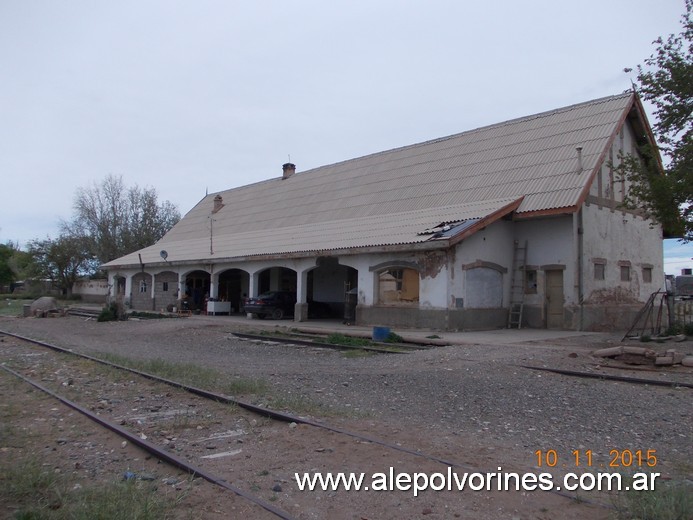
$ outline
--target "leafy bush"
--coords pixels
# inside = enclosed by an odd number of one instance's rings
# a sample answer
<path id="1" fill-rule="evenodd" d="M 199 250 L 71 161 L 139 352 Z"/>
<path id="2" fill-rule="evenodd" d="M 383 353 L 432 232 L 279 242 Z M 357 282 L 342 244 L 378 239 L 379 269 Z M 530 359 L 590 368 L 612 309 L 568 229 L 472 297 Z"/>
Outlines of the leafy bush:
<path id="1" fill-rule="evenodd" d="M 385 342 L 390 343 L 402 343 L 404 342 L 404 338 L 397 334 L 393 332 L 390 332 L 385 340 Z"/>
<path id="2" fill-rule="evenodd" d="M 112 321 L 125 320 L 127 319 L 127 315 L 124 311 L 121 305 L 115 302 L 111 302 L 108 306 L 104 307 L 98 316 L 97 319 L 98 322 Z"/>

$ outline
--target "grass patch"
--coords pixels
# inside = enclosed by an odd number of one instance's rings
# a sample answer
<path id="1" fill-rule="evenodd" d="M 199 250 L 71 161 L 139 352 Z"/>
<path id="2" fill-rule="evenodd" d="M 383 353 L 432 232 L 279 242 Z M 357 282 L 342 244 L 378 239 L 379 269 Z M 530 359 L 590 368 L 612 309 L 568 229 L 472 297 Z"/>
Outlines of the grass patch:
<path id="1" fill-rule="evenodd" d="M 621 493 L 616 497 L 614 505 L 617 511 L 616 516 L 617 520 L 681 520 L 693 518 L 693 486 L 685 482 L 670 482 L 658 482 L 654 491 L 628 491 Z"/>
<path id="2" fill-rule="evenodd" d="M 326 343 L 338 345 L 350 346 L 354 347 L 371 346 L 375 345 L 372 341 L 364 338 L 354 337 L 338 333 L 332 333 L 325 339 Z"/>
<path id="3" fill-rule="evenodd" d="M 291 413 L 294 415 L 313 415 L 320 416 L 335 415 L 335 411 L 320 403 L 317 403 L 304 396 L 287 394 L 277 396 L 268 396 L 267 401 L 270 408 L 277 410 L 283 410 Z"/>
<path id="4" fill-rule="evenodd" d="M 243 395 L 260 394 L 266 391 L 268 384 L 263 380 L 250 379 L 237 377 L 230 377 L 215 370 L 190 363 L 173 363 L 160 358 L 149 360 L 137 360 L 114 354 L 92 354 L 106 361 L 175 381 L 206 390 L 219 392 L 229 395 Z"/>
<path id="5" fill-rule="evenodd" d="M 369 357 L 377 354 L 372 351 L 361 349 L 355 348 L 344 351 L 343 357 L 348 358 L 354 358 Z"/>
<path id="6" fill-rule="evenodd" d="M 27 304 L 31 304 L 33 300 L 25 299 L 15 299 L 3 298 L 0 302 L 0 316 L 23 316 L 23 305 Z"/>
<path id="7" fill-rule="evenodd" d="M 172 314 L 156 312 L 136 311 L 129 311 L 128 316 L 132 318 L 136 318 L 144 320 L 149 319 L 165 319 L 178 318 L 177 314 Z"/>
<path id="8" fill-rule="evenodd" d="M 51 467 L 45 467 L 36 459 L 29 459 L 4 469 L 4 475 L 0 479 L 0 502 L 11 504 L 14 511 L 13 518 L 20 520 L 38 519 L 53 520 L 80 520 L 103 519 L 124 520 L 129 519 L 152 520 L 170 517 L 174 506 L 173 501 L 168 503 L 155 493 L 156 488 L 153 484 L 134 481 L 115 482 L 82 488 L 78 487 L 67 477 L 56 474 Z"/>
<path id="9" fill-rule="evenodd" d="M 4 470 L 5 475 L 2 484 L 0 494 L 14 502 L 20 502 L 30 499 L 38 505 L 47 505 L 58 498 L 60 494 L 56 488 L 58 481 L 57 475 L 42 466 L 38 458 L 30 458 L 18 464 L 14 464 Z"/>

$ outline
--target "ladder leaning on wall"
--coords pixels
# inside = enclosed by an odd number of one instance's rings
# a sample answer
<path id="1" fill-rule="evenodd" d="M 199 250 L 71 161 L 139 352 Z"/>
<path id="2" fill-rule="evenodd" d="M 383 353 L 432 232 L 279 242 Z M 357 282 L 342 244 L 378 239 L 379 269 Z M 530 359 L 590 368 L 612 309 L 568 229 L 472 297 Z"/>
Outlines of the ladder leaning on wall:
<path id="1" fill-rule="evenodd" d="M 510 295 L 510 302 L 508 318 L 508 328 L 521 328 L 522 324 L 524 301 L 524 272 L 527 260 L 527 242 L 526 240 L 521 248 L 519 241 L 515 239 L 514 243 L 512 267 L 511 266 Z"/>

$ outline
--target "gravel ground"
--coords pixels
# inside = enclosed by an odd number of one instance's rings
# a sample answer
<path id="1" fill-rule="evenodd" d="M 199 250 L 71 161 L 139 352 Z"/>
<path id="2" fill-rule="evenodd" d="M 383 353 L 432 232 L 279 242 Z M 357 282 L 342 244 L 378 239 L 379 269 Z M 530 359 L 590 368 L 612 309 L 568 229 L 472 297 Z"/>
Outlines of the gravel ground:
<path id="1" fill-rule="evenodd" d="M 83 352 L 110 352 L 136 358 L 165 358 L 171 361 L 195 363 L 247 378 L 264 379 L 282 395 L 302 398 L 334 410 L 335 422 L 353 422 L 362 417 L 392 423 L 408 434 L 415 432 L 433 444 L 449 447 L 460 440 L 500 451 L 487 459 L 490 467 L 532 468 L 538 463 L 534 451 L 554 449 L 570 471 L 575 468 L 570 456 L 573 450 L 591 450 L 596 464 L 609 464 L 611 450 L 656 450 L 658 462 L 657 470 L 667 475 L 691 478 L 692 445 L 691 388 L 664 387 L 569 377 L 517 367 L 524 364 L 594 371 L 600 370 L 589 353 L 597 346 L 584 339 L 565 340 L 560 344 L 535 343 L 524 345 L 454 345 L 403 354 L 385 354 L 351 358 L 336 350 L 241 341 L 231 335 L 232 327 L 207 318 L 99 323 L 71 317 L 55 319 L 0 319 L 0 329 L 42 339 Z M 681 367 L 658 372 L 608 372 L 642 377 L 693 382 L 693 371 Z M 676 347 L 691 350 L 689 342 Z"/>

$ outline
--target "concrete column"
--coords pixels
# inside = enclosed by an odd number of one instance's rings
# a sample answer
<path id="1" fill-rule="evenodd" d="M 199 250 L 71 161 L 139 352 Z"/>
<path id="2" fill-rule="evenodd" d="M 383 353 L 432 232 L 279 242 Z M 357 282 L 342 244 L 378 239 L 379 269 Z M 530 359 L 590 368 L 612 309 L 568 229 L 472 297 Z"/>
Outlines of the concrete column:
<path id="1" fill-rule="evenodd" d="M 124 302 L 125 306 L 129 307 L 131 302 L 132 296 L 132 280 L 133 274 L 131 273 L 125 276 L 125 287 Z"/>
<path id="2" fill-rule="evenodd" d="M 248 297 L 254 297 L 258 296 L 257 291 L 259 274 L 260 273 L 256 272 L 249 273 L 249 278 Z M 247 319 L 252 319 L 252 313 L 246 313 Z"/>
<path id="3" fill-rule="evenodd" d="M 176 306 L 179 311 L 182 310 L 182 298 L 186 293 L 185 276 L 179 273 L 178 286 L 178 294 L 176 298 L 177 302 Z"/>
<path id="4" fill-rule="evenodd" d="M 294 316 L 294 321 L 299 322 L 306 321 L 308 317 L 307 288 L 307 276 L 310 269 L 304 269 L 297 272 L 297 277 L 296 289 L 297 301 L 295 305 Z"/>
<path id="5" fill-rule="evenodd" d="M 156 276 L 153 274 L 150 275 L 151 279 L 151 283 L 150 294 L 151 304 L 152 310 L 156 311 L 157 310 L 156 305 L 155 288 L 156 280 Z"/>
<path id="6" fill-rule="evenodd" d="M 211 274 L 210 277 L 210 290 L 209 295 L 210 299 L 216 299 L 218 296 L 218 294 L 219 274 Z"/>

